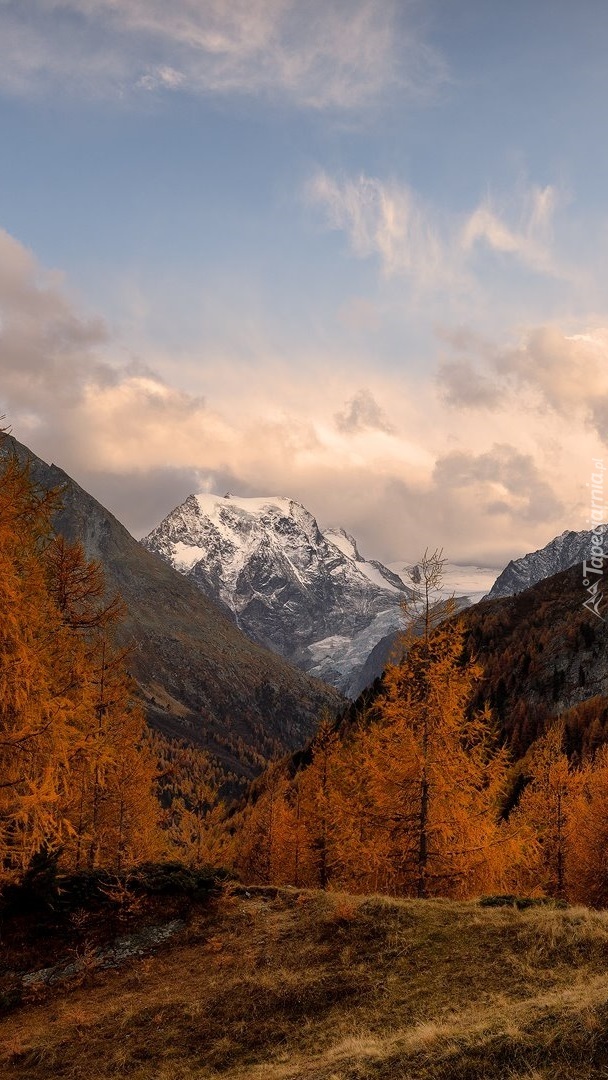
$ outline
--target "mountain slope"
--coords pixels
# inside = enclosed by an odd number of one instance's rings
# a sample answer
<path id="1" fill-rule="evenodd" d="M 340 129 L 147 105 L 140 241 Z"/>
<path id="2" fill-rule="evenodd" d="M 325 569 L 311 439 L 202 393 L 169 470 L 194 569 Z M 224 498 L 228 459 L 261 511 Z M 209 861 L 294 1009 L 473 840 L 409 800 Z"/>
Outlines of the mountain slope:
<path id="1" fill-rule="evenodd" d="M 592 546 L 596 541 L 591 531 L 566 531 L 551 541 L 543 548 L 511 561 L 497 579 L 488 594 L 488 598 L 493 599 L 518 593 L 543 580 L 584 561 L 590 557 Z"/>
<path id="2" fill-rule="evenodd" d="M 310 673 L 344 690 L 348 686 L 352 671 L 362 665 L 376 643 L 401 624 L 400 602 L 409 592 L 402 579 L 378 562 L 368 562 L 360 556 L 355 541 L 342 530 L 330 530 L 322 535 L 313 516 L 296 501 L 280 498 L 244 498 L 204 494 L 192 495 L 171 513 L 142 542 L 147 549 L 158 554 L 233 615 L 236 623 L 254 640 L 273 649 Z"/>
<path id="3" fill-rule="evenodd" d="M 608 623 L 582 606 L 588 595 L 583 585 L 580 566 L 576 565 L 513 596 L 486 600 L 462 613 L 460 617 L 469 635 L 469 650 L 477 656 L 484 670 L 484 677 L 475 705 L 489 704 L 503 732 L 519 757 L 549 721 L 560 715 L 566 715 L 571 728 L 571 749 L 590 748 L 588 726 L 595 723 L 598 741 L 608 740 Z M 605 612 L 606 595 L 602 588 L 600 614 Z"/>
<path id="4" fill-rule="evenodd" d="M 109 593 L 120 591 L 129 611 L 118 633 L 121 641 L 134 647 L 129 666 L 139 685 L 150 721 L 167 733 L 210 748 L 230 771 L 249 776 L 258 771 L 265 756 L 300 746 L 314 730 L 321 708 L 337 709 L 339 696 L 328 687 L 311 679 L 269 651 L 251 643 L 219 609 L 194 584 L 142 547 L 105 508 L 56 466 L 49 466 L 11 438 L 7 445 L 23 457 L 31 458 L 33 476 L 43 488 L 61 487 L 63 507 L 55 522 L 57 530 L 70 539 L 81 539 L 88 557 L 102 562 Z"/>
<path id="5" fill-rule="evenodd" d="M 461 609 L 452 619 L 464 630 L 463 659 L 476 659 L 483 672 L 470 706 L 474 712 L 489 707 L 500 738 L 510 749 L 515 763 L 522 759 L 533 742 L 558 718 L 564 722 L 566 751 L 574 761 L 589 760 L 600 746 L 608 745 L 608 623 L 582 606 L 586 594 L 580 578 L 580 567 L 571 568 L 515 596 L 488 600 Z M 362 724 L 375 723 L 381 713 L 376 707 L 385 693 L 384 677 L 377 677 L 369 681 L 360 695 L 336 720 L 334 730 L 345 740 Z M 309 745 L 286 761 L 286 775 L 292 779 L 298 769 L 308 767 L 313 759 Z M 263 790 L 268 773 L 264 773 L 250 789 L 257 795 Z M 604 612 L 608 599 L 608 586 L 601 594 L 600 612 Z M 377 664 L 387 659 L 378 646 Z"/>

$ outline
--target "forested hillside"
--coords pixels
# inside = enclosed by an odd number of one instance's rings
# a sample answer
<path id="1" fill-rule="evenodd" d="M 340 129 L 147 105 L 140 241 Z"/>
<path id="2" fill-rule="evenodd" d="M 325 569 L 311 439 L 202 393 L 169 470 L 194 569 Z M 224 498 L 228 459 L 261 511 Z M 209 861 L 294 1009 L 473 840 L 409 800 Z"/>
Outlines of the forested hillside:
<path id="1" fill-rule="evenodd" d="M 169 737 L 203 747 L 213 753 L 230 777 L 250 778 L 258 773 L 269 758 L 301 746 L 315 731 L 319 711 L 325 706 L 336 712 L 342 701 L 337 693 L 246 638 L 228 618 L 191 583 L 158 558 L 145 550 L 105 508 L 56 466 L 49 466 L 12 438 L 5 439 L 5 449 L 29 465 L 31 477 L 42 493 L 55 488 L 61 493 L 51 519 L 55 530 L 72 542 L 81 542 L 87 559 L 101 563 L 108 595 L 121 594 L 124 604 L 123 617 L 114 629 L 114 640 L 129 651 L 128 668 L 136 680 L 148 722 Z"/>
<path id="2" fill-rule="evenodd" d="M 459 620 L 467 635 L 466 655 L 476 657 L 483 668 L 483 676 L 473 699 L 474 706 L 489 705 L 515 757 L 520 757 L 551 720 L 564 715 L 570 752 L 589 753 L 606 740 L 606 699 L 608 695 L 608 624 L 582 607 L 587 595 L 582 583 L 581 567 L 577 565 L 515 596 L 484 602 L 463 612 Z"/>
<path id="3" fill-rule="evenodd" d="M 404 660 L 388 666 L 382 680 L 336 724 L 328 719 L 306 751 L 269 770 L 254 787 L 235 824 L 235 864 L 247 879 L 368 891 L 379 890 L 400 895 L 470 897 L 483 892 L 516 892 L 602 905 L 608 902 L 608 877 L 604 863 L 608 798 L 608 752 L 602 718 L 606 716 L 606 697 L 593 692 L 602 688 L 604 624 L 591 625 L 592 616 L 583 609 L 572 572 L 512 600 L 493 602 L 449 619 L 435 608 L 428 623 L 404 639 Z M 568 685 L 568 672 L 589 670 L 589 682 L 576 678 Z"/>

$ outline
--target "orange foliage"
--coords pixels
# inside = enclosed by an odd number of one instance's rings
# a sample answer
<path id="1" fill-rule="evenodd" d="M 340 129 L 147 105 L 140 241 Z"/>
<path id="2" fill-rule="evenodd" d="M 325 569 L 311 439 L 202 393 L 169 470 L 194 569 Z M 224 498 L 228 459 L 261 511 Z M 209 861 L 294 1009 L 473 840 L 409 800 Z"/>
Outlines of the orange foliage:
<path id="1" fill-rule="evenodd" d="M 160 850 L 159 807 L 154 795 L 156 761 L 148 748 L 143 746 L 144 718 L 124 669 L 124 656 L 113 651 L 104 631 L 121 613 L 121 600 L 104 601 L 104 582 L 99 566 L 86 562 L 82 548 L 52 535 L 51 519 L 58 506 L 57 494 L 39 490 L 30 475 L 30 465 L 7 453 L 0 463 L 0 765 L 0 883 L 20 875 L 40 849 L 59 852 L 64 866 L 103 865 L 118 869 L 135 860 L 151 856 Z"/>

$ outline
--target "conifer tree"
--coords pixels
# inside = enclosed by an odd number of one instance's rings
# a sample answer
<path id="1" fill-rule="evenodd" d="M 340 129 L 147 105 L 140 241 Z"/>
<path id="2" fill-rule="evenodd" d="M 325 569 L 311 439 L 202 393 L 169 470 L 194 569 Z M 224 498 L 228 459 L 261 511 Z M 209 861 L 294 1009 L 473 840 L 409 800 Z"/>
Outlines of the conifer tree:
<path id="1" fill-rule="evenodd" d="M 63 622 L 73 631 L 82 635 L 90 635 L 92 631 L 99 631 L 115 624 L 126 612 L 125 606 L 119 594 L 107 600 L 104 576 L 100 563 L 87 560 L 81 541 L 69 542 L 63 535 L 55 535 L 45 549 L 44 558 L 50 594 L 61 614 Z"/>
<path id="2" fill-rule="evenodd" d="M 58 614 L 47 590 L 41 560 L 51 533 L 50 517 L 57 504 L 56 493 L 41 492 L 33 482 L 29 462 L 20 462 L 14 454 L 5 453 L 0 462 L 0 683 L 0 874 L 6 879 L 20 872 L 43 845 L 50 851 L 61 843 L 64 827 L 59 806 L 66 779 L 66 762 L 74 711 L 69 695 L 69 650 Z"/>
<path id="3" fill-rule="evenodd" d="M 534 743 L 527 758 L 526 769 L 529 780 L 510 819 L 510 826 L 529 840 L 520 865 L 519 877 L 520 885 L 524 890 L 536 892 L 562 899 L 566 897 L 570 866 L 570 857 L 574 840 L 574 809 L 580 793 L 581 774 L 571 768 L 563 748 L 564 728 L 559 722 L 552 725 L 545 734 Z M 535 843 L 529 843 L 533 836 Z"/>
<path id="4" fill-rule="evenodd" d="M 234 863 L 244 879 L 252 883 L 267 884 L 285 880 L 285 868 L 286 845 L 291 842 L 287 804 L 288 780 L 280 766 L 275 763 L 270 766 L 264 778 L 263 790 L 254 803 L 247 806 L 240 818 L 235 844 Z"/>
<path id="5" fill-rule="evenodd" d="M 403 662 L 389 666 L 385 674 L 385 693 L 380 705 L 381 721 L 370 727 L 365 738 L 367 767 L 381 844 L 392 870 L 393 885 L 398 891 L 423 898 L 430 895 L 469 895 L 497 875 L 502 839 L 498 818 L 498 802 L 506 778 L 507 752 L 496 748 L 490 717 L 485 713 L 471 716 L 468 707 L 480 670 L 474 662 L 462 662 L 463 634 L 454 623 L 444 618 L 450 605 L 433 603 L 433 592 L 440 583 L 443 560 L 440 551 L 423 558 L 419 570 L 422 585 L 415 599 L 421 598 L 422 608 L 403 638 Z"/>
<path id="6" fill-rule="evenodd" d="M 52 516 L 58 508 L 57 493 L 44 491 L 33 482 L 30 463 L 7 451 L 0 459 L 0 668 L 0 881 L 20 875 L 39 850 L 61 852 L 63 865 L 102 865 L 119 867 L 159 850 L 159 806 L 154 796 L 155 762 L 144 742 L 144 719 L 124 667 L 124 656 L 111 645 L 106 633 L 121 612 L 122 601 L 106 599 L 100 566 L 87 562 L 81 547 L 52 536 Z"/>
<path id="7" fill-rule="evenodd" d="M 140 705 L 135 702 L 133 688 L 125 669 L 125 652 L 114 647 L 102 630 L 86 653 L 85 676 L 80 690 L 84 707 L 79 710 L 78 731 L 71 753 L 71 797 L 67 810 L 72 836 L 65 848 L 65 857 L 75 868 L 105 866 L 119 869 L 132 862 L 151 857 L 161 849 L 160 826 L 161 809 L 155 794 L 157 762 L 145 736 L 145 720 Z"/>
<path id="8" fill-rule="evenodd" d="M 571 771 L 569 777 L 569 796 L 567 804 L 567 834 L 565 858 L 565 889 L 568 900 L 603 908 L 608 907 L 608 747 L 602 746 L 597 752 L 593 760 L 577 771 Z"/>
<path id="9" fill-rule="evenodd" d="M 311 883 L 325 891 L 338 871 L 338 838 L 340 826 L 337 804 L 340 792 L 339 770 L 340 766 L 340 743 L 329 715 L 323 713 L 317 733 L 311 745 L 312 762 L 302 775 L 300 782 L 301 792 L 301 811 L 306 831 L 308 847 L 308 859 L 312 865 L 314 878 Z"/>

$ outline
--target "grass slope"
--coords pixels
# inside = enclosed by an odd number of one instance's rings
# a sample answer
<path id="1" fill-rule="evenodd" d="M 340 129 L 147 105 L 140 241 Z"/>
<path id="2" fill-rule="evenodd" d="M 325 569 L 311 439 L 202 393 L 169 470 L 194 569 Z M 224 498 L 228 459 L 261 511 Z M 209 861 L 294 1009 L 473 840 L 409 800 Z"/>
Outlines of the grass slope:
<path id="1" fill-rule="evenodd" d="M 127 1076 L 135 1080 L 204 1080 L 224 1076 L 234 1080 L 470 1080 L 566 1080 L 608 1077 L 608 914 L 578 910 L 486 908 L 470 903 L 399 901 L 303 891 L 260 889 L 238 894 L 227 890 L 212 904 L 193 906 L 182 934 L 156 952 L 114 971 L 94 971 L 44 993 L 40 999 L 22 1006 L 0 1022 L 0 1075 L 4 1078 L 98 1080 Z"/>

